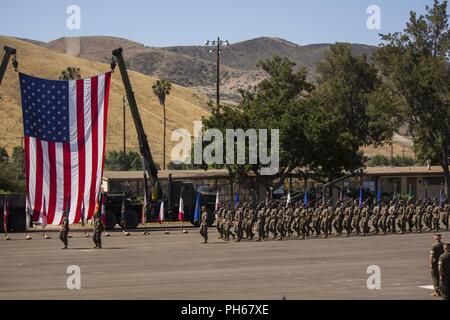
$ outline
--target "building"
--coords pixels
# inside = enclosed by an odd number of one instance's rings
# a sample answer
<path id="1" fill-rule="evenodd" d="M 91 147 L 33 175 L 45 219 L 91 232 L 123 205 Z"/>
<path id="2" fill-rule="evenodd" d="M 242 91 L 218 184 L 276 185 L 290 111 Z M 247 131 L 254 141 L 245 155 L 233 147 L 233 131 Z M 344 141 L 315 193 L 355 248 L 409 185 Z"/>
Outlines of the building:
<path id="1" fill-rule="evenodd" d="M 371 167 L 366 169 L 363 179 L 363 183 L 364 187 L 374 191 L 378 189 L 376 188 L 380 185 L 383 192 L 413 195 L 417 199 L 426 196 L 429 198 L 439 197 L 440 191 L 444 182 L 443 171 L 442 167 L 435 166 L 431 167 L 421 166 L 415 167 Z"/>
<path id="2" fill-rule="evenodd" d="M 417 198 L 425 196 L 429 198 L 438 197 L 444 181 L 442 167 L 436 166 L 432 167 L 367 167 L 362 176 L 354 176 L 339 183 L 335 186 L 356 190 L 362 185 L 364 189 L 376 193 L 380 185 L 384 195 L 403 194 L 409 194 Z M 173 180 L 186 180 L 192 182 L 197 191 L 213 194 L 219 189 L 221 199 L 230 200 L 237 191 L 241 200 L 255 199 L 264 200 L 267 195 L 263 187 L 257 185 L 255 177 L 251 177 L 245 182 L 238 184 L 233 184 L 230 180 L 228 170 L 160 170 L 158 174 L 159 182 L 163 188 L 167 185 L 170 174 Z M 125 192 L 135 194 L 143 194 L 144 187 L 142 171 L 105 171 L 102 181 L 102 190 L 111 193 L 120 193 Z M 302 190 L 306 187 L 321 192 L 321 184 L 313 180 L 304 181 L 297 175 L 292 175 L 281 188 L 273 192 L 285 193 L 287 189 Z M 332 192 L 335 199 L 339 196 L 339 188 L 334 188 Z"/>

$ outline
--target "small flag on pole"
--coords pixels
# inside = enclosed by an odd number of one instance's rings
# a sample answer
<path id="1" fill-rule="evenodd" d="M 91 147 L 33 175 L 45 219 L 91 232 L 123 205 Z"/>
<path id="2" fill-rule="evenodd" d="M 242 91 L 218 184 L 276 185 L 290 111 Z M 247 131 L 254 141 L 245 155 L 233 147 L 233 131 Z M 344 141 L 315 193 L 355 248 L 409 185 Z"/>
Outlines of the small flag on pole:
<path id="1" fill-rule="evenodd" d="M 363 203 L 363 188 L 361 185 L 359 195 L 359 204 L 360 208 L 362 207 Z"/>
<path id="2" fill-rule="evenodd" d="M 161 225 L 162 221 L 163 223 L 165 218 L 164 215 L 164 201 L 162 198 L 161 202 L 160 209 L 158 217 L 158 221 Z"/>
<path id="3" fill-rule="evenodd" d="M 291 196 L 290 189 L 288 192 L 286 204 L 286 207 L 288 207 L 291 202 Z"/>
<path id="4" fill-rule="evenodd" d="M 220 205 L 219 202 L 219 189 L 217 189 L 216 194 L 215 206 L 215 210 L 218 210 Z"/>
<path id="5" fill-rule="evenodd" d="M 200 194 L 198 191 L 197 194 L 196 203 L 194 217 L 194 222 L 199 221 L 200 219 Z"/>
<path id="6" fill-rule="evenodd" d="M 141 224 L 146 224 L 147 220 L 146 214 L 147 204 L 147 199 L 146 194 L 144 191 L 145 195 L 144 193 L 144 198 L 142 210 L 141 217 Z"/>
<path id="7" fill-rule="evenodd" d="M 304 204 L 308 204 L 308 192 L 305 188 L 304 195 L 304 199 L 303 200 Z"/>
<path id="8" fill-rule="evenodd" d="M 378 186 L 377 194 L 377 198 L 378 206 L 381 206 L 382 195 L 381 190 L 381 186 Z"/>
<path id="9" fill-rule="evenodd" d="M 180 194 L 179 208 L 178 215 L 178 220 L 182 222 L 184 222 L 184 204 L 182 194 Z"/>
<path id="10" fill-rule="evenodd" d="M 236 190 L 234 200 L 234 208 L 237 208 L 239 201 L 239 194 Z"/>
<path id="11" fill-rule="evenodd" d="M 4 231 L 6 235 L 8 231 L 8 223 L 9 209 L 9 205 L 5 195 L 4 204 L 3 222 Z"/>

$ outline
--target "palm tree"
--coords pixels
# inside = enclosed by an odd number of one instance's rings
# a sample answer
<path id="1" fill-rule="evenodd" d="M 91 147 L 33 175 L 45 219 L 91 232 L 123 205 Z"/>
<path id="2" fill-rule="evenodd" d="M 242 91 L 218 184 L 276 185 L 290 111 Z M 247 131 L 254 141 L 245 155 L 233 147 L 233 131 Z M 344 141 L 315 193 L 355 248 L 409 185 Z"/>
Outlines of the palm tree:
<path id="1" fill-rule="evenodd" d="M 70 67 L 70 66 L 61 72 L 59 80 L 76 80 L 81 79 L 81 73 L 80 68 L 76 67 Z"/>
<path id="2" fill-rule="evenodd" d="M 171 88 L 171 84 L 169 81 L 165 80 L 157 80 L 153 86 L 152 87 L 153 93 L 158 97 L 160 104 L 163 108 L 163 118 L 164 122 L 163 137 L 163 170 L 167 169 L 166 168 L 166 163 L 165 159 L 166 153 L 166 111 L 165 104 L 166 96 L 170 94 Z"/>

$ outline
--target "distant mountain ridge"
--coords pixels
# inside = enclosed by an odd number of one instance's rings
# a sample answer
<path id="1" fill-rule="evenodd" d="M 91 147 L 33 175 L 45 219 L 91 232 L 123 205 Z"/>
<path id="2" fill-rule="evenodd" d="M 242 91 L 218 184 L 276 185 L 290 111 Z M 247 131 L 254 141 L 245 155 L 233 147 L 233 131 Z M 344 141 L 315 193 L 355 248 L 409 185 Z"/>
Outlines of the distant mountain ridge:
<path id="1" fill-rule="evenodd" d="M 131 69 L 150 76 L 166 79 L 176 84 L 195 89 L 213 98 L 215 92 L 216 70 L 216 57 L 215 52 L 210 52 L 209 47 L 203 45 L 191 46 L 150 47 L 140 43 L 122 38 L 106 36 L 87 36 L 89 37 L 61 38 L 46 43 L 32 42 L 54 51 L 109 64 L 111 57 L 111 51 L 119 46 L 123 48 L 127 66 Z M 295 62 L 299 68 L 304 67 L 308 69 L 310 79 L 314 79 L 316 75 L 316 64 L 323 59 L 331 44 L 321 44 L 299 45 L 283 39 L 274 37 L 261 37 L 236 43 L 222 47 L 221 62 L 221 95 L 223 99 L 238 100 L 238 89 L 253 86 L 265 78 L 266 74 L 257 68 L 257 62 L 270 58 L 275 55 L 286 57 Z M 377 47 L 360 44 L 351 44 L 354 53 L 371 55 Z"/>

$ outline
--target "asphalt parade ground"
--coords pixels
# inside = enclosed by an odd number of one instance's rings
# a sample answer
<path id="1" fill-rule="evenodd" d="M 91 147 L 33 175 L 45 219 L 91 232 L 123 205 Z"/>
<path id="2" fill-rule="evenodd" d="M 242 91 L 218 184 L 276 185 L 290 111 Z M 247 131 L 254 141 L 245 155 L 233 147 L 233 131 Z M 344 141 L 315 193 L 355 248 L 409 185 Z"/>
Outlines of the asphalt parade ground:
<path id="1" fill-rule="evenodd" d="M 249 241 L 235 242 L 218 240 L 215 228 L 210 228 L 210 242 L 202 245 L 202 239 L 196 229 L 189 229 L 189 233 L 182 233 L 180 229 L 171 229 L 169 235 L 158 229 L 145 236 L 140 231 L 132 231 L 131 236 L 126 237 L 120 232 L 113 232 L 111 237 L 102 237 L 104 249 L 92 249 L 92 239 L 83 237 L 83 231 L 72 232 L 68 250 L 62 250 L 57 230 L 46 232 L 52 239 L 43 239 L 41 232 L 30 233 L 33 239 L 26 241 L 23 234 L 10 234 L 11 241 L 0 240 L 0 299 L 261 299 L 396 299 L 432 299 L 428 286 L 432 284 L 428 263 L 429 252 L 433 233 L 378 236 L 298 240 L 290 239 L 282 241 L 272 240 L 261 242 Z M 381 290 L 371 290 L 367 289 L 367 268 L 372 265 L 379 266 L 381 274 Z M 67 268 L 72 265 L 80 267 L 81 289 L 68 289 L 66 283 L 68 279 Z M 450 241 L 450 233 L 443 232 L 443 241 Z"/>

